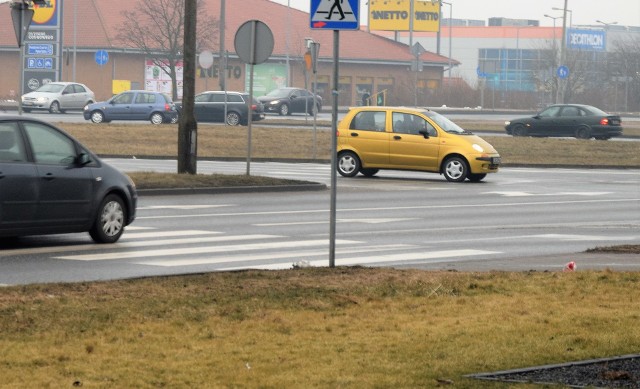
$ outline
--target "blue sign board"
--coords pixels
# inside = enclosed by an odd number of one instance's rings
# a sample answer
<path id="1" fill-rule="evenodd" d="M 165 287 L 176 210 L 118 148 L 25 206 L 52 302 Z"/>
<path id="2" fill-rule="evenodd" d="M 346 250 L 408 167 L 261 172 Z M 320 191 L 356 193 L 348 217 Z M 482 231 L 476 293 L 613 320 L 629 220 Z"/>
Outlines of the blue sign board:
<path id="1" fill-rule="evenodd" d="M 109 56 L 106 50 L 98 50 L 95 55 L 95 62 L 99 65 L 101 66 L 106 64 L 108 62 Z"/>
<path id="2" fill-rule="evenodd" d="M 606 47 L 606 36 L 605 31 L 601 30 L 575 29 L 569 29 L 567 35 L 567 47 L 571 49 L 597 51 L 605 51 Z"/>
<path id="3" fill-rule="evenodd" d="M 310 13 L 310 25 L 311 29 L 340 30 L 359 30 L 359 0 L 311 0 Z"/>
<path id="4" fill-rule="evenodd" d="M 562 65 L 558 67 L 557 72 L 556 72 L 558 77 L 561 79 L 566 79 L 569 75 L 569 69 L 567 66 L 563 65 Z"/>
<path id="5" fill-rule="evenodd" d="M 27 45 L 28 51 L 27 55 L 53 55 L 53 44 L 29 44 Z"/>

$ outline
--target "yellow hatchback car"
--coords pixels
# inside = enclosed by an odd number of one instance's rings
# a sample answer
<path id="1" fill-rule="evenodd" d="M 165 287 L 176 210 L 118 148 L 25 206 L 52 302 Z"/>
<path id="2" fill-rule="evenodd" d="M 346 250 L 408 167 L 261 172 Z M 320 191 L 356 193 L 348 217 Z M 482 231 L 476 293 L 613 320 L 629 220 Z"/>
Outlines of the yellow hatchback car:
<path id="1" fill-rule="evenodd" d="M 424 171 L 443 174 L 449 182 L 461 182 L 467 179 L 473 182 L 481 181 L 489 173 L 497 173 L 501 160 L 500 155 L 490 144 L 478 136 L 466 131 L 442 115 L 427 109 L 417 108 L 368 106 L 352 108 L 338 125 L 337 144 L 337 169 L 342 176 L 353 177 L 360 173 L 366 176 L 373 176 L 381 169 Z"/>

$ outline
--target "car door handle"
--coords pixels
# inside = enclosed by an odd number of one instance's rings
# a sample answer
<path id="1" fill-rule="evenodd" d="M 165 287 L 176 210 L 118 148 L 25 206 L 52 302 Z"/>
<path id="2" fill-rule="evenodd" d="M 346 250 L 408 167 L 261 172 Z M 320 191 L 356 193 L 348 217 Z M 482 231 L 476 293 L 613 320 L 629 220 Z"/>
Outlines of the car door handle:
<path id="1" fill-rule="evenodd" d="M 352 132 L 351 135 L 352 137 L 356 137 L 360 135 L 358 133 Z"/>
<path id="2" fill-rule="evenodd" d="M 56 177 L 52 174 L 54 173 L 47 173 L 46 175 L 42 177 L 45 180 L 50 181 L 55 179 Z"/>
<path id="3" fill-rule="evenodd" d="M 401 136 L 397 135 L 395 135 L 394 138 L 396 140 L 400 140 L 403 138 Z"/>

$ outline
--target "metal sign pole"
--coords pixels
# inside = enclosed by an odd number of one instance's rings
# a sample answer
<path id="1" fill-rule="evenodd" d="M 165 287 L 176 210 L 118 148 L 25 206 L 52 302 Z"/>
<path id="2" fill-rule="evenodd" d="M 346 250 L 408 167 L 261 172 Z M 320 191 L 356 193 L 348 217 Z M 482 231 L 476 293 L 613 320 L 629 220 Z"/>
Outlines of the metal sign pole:
<path id="1" fill-rule="evenodd" d="M 335 268 L 335 251 L 336 229 L 336 216 L 337 168 L 337 122 L 338 108 L 339 86 L 339 30 L 334 30 L 333 39 L 333 59 L 334 65 L 333 69 L 332 112 L 331 158 L 331 183 L 330 216 L 330 241 L 329 268 Z"/>

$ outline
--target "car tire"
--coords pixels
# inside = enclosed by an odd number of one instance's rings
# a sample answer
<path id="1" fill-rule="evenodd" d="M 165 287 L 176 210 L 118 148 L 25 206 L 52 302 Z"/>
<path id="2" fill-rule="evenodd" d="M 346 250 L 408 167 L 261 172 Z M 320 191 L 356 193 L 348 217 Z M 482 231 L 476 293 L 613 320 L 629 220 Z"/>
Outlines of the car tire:
<path id="1" fill-rule="evenodd" d="M 170 122 L 171 124 L 175 124 L 178 123 L 179 119 L 179 117 L 177 114 L 176 116 L 172 118 Z"/>
<path id="2" fill-rule="evenodd" d="M 521 137 L 528 136 L 528 132 L 525 126 L 521 124 L 516 124 L 512 130 L 512 135 Z"/>
<path id="3" fill-rule="evenodd" d="M 337 168 L 339 174 L 345 177 L 353 177 L 357 175 L 361 168 L 361 163 L 357 155 L 353 152 L 349 151 L 345 151 L 338 155 Z"/>
<path id="4" fill-rule="evenodd" d="M 592 136 L 590 128 L 586 126 L 581 126 L 576 129 L 575 137 L 578 139 L 590 139 Z"/>
<path id="5" fill-rule="evenodd" d="M 49 112 L 52 114 L 54 114 L 61 113 L 60 106 L 58 102 L 57 101 L 53 101 L 50 106 L 49 108 Z"/>
<path id="6" fill-rule="evenodd" d="M 486 176 L 488 174 L 484 173 L 477 174 L 471 173 L 468 174 L 468 179 L 472 182 L 479 182 L 483 180 Z"/>
<path id="7" fill-rule="evenodd" d="M 229 125 L 234 126 L 240 125 L 241 120 L 240 115 L 236 112 L 231 111 L 227 113 L 226 119 L 226 123 Z"/>
<path id="8" fill-rule="evenodd" d="M 290 108 L 288 104 L 281 104 L 281 106 L 279 108 L 279 115 L 282 116 L 286 116 L 291 115 Z"/>
<path id="9" fill-rule="evenodd" d="M 372 177 L 376 175 L 379 171 L 379 169 L 367 168 L 362 168 L 360 171 L 360 173 L 367 177 Z"/>
<path id="10" fill-rule="evenodd" d="M 164 117 L 161 113 L 155 112 L 156 113 L 152 113 L 150 117 L 150 122 L 153 124 L 158 125 L 164 123 Z"/>
<path id="11" fill-rule="evenodd" d="M 126 216 L 123 200 L 118 195 L 110 194 L 104 198 L 100 205 L 93 225 L 89 232 L 93 240 L 97 243 L 114 243 L 118 241 L 124 231 Z"/>
<path id="12" fill-rule="evenodd" d="M 442 171 L 447 181 L 452 182 L 462 182 L 466 179 L 469 174 L 469 168 L 467 163 L 464 159 L 460 157 L 454 156 L 455 157 L 450 157 L 445 160 Z"/>
<path id="13" fill-rule="evenodd" d="M 90 118 L 92 122 L 98 124 L 106 122 L 105 117 L 103 112 L 96 110 L 91 113 Z"/>

